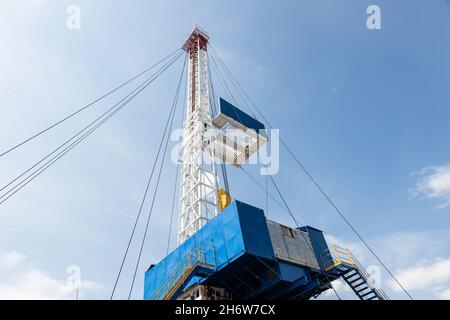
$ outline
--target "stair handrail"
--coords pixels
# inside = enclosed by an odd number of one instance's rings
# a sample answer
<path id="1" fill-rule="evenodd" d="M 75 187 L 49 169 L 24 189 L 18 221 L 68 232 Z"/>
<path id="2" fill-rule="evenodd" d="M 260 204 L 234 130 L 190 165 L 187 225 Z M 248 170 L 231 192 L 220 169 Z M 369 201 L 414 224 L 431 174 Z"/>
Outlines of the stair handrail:
<path id="1" fill-rule="evenodd" d="M 164 299 L 172 291 L 177 290 L 181 279 L 183 283 L 186 277 L 199 265 L 201 265 L 214 268 L 216 264 L 215 247 L 211 245 L 205 244 L 198 244 L 192 251 L 188 253 L 184 259 L 178 264 L 176 268 L 158 287 L 149 299 L 154 300 Z"/>
<path id="2" fill-rule="evenodd" d="M 333 245 L 330 249 L 326 249 L 322 254 L 326 254 L 325 258 L 331 258 L 331 263 L 329 266 L 325 266 L 325 270 L 337 265 L 342 264 L 356 268 L 365 282 L 367 286 L 375 292 L 381 299 L 386 300 L 390 299 L 386 294 L 366 271 L 364 267 L 358 261 L 348 248 L 344 248 L 336 245 Z"/>
<path id="3" fill-rule="evenodd" d="M 378 294 L 381 298 L 385 300 L 389 300 L 389 299 L 385 292 L 384 292 L 373 278 L 373 277 L 368 274 L 366 270 L 359 262 L 350 251 L 346 248 L 347 253 L 353 261 L 354 261 L 355 265 L 368 286 Z"/>
<path id="4" fill-rule="evenodd" d="M 347 254 L 347 249 L 335 245 L 330 248 L 325 249 L 321 254 L 321 259 L 325 270 L 329 269 L 339 264 L 344 264 L 348 266 L 355 266 L 355 262 L 353 258 Z M 328 261 L 326 260 L 330 261 L 330 265 L 325 265 L 325 261 Z"/>

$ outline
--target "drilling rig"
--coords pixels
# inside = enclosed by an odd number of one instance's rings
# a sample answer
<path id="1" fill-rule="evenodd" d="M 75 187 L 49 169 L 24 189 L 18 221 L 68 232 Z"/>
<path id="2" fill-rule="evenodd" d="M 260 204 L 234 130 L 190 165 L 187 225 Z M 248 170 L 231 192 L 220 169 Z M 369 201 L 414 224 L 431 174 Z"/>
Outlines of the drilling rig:
<path id="1" fill-rule="evenodd" d="M 186 115 L 183 125 L 183 136 L 181 162 L 181 205 L 179 221 L 178 247 L 156 264 L 152 264 L 145 273 L 144 300 L 219 300 L 242 299 L 309 299 L 318 297 L 321 293 L 332 288 L 332 282 L 339 278 L 343 279 L 361 300 L 384 300 L 388 298 L 348 249 L 328 246 L 322 231 L 310 226 L 288 226 L 268 219 L 262 209 L 236 199 L 232 200 L 228 189 L 219 188 L 217 166 L 226 164 L 240 168 L 251 156 L 257 156 L 258 150 L 267 143 L 268 138 L 264 124 L 224 99 L 218 98 L 219 111 L 213 116 L 211 109 L 214 100 L 210 90 L 208 51 L 209 35 L 199 27 L 195 27 L 183 43 L 182 48 L 189 56 Z"/>

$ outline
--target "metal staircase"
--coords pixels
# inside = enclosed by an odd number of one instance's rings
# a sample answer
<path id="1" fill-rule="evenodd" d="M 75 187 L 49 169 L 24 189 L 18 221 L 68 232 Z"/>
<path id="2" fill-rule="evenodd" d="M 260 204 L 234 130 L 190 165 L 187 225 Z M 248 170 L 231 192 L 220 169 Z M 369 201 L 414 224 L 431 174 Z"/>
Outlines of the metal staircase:
<path id="1" fill-rule="evenodd" d="M 212 272 L 213 272 L 216 266 L 215 259 L 215 247 L 203 244 L 198 246 L 193 250 L 179 263 L 174 272 L 169 275 L 159 286 L 149 298 L 151 300 L 170 300 L 176 298 L 180 292 L 184 289 L 184 287 L 194 276 L 207 277 Z"/>
<path id="2" fill-rule="evenodd" d="M 323 253 L 322 261 L 327 262 L 328 267 L 325 267 L 325 271 L 330 274 L 336 276 L 341 277 L 350 287 L 360 300 L 389 300 L 388 296 L 385 294 L 372 278 L 365 270 L 365 269 L 358 261 L 348 249 L 335 246 Z"/>

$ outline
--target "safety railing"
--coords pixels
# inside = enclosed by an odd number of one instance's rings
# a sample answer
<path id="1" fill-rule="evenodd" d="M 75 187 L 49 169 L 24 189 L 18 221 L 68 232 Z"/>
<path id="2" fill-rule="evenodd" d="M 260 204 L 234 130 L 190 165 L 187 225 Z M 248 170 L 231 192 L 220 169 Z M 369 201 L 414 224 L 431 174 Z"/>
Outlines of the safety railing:
<path id="1" fill-rule="evenodd" d="M 329 249 L 325 250 L 322 254 L 322 261 L 325 265 L 325 272 L 335 267 L 343 264 L 343 265 L 352 267 L 356 266 L 357 262 L 355 258 L 347 248 L 343 248 L 338 246 L 333 246 Z"/>
<path id="2" fill-rule="evenodd" d="M 322 261 L 328 261 L 328 265 L 325 268 L 325 272 L 335 267 L 339 267 L 343 265 L 347 267 L 356 269 L 369 287 L 375 291 L 382 299 L 387 300 L 389 299 L 383 291 L 373 279 L 366 271 L 365 269 L 348 249 L 337 246 L 333 246 L 328 250 L 324 251 L 323 254 Z"/>
<path id="3" fill-rule="evenodd" d="M 379 286 L 373 278 L 373 277 L 368 274 L 366 270 L 358 261 L 348 249 L 347 248 L 347 253 L 349 257 L 354 263 L 354 264 L 361 276 L 367 284 L 370 287 L 379 295 L 381 299 L 386 300 L 390 299 L 389 298 Z"/>
<path id="4" fill-rule="evenodd" d="M 197 266 L 201 266 L 209 268 L 215 268 L 216 262 L 215 247 L 211 245 L 200 244 L 189 253 L 186 256 L 177 266 L 158 287 L 149 298 L 151 300 L 167 300 L 171 298 L 194 270 Z"/>

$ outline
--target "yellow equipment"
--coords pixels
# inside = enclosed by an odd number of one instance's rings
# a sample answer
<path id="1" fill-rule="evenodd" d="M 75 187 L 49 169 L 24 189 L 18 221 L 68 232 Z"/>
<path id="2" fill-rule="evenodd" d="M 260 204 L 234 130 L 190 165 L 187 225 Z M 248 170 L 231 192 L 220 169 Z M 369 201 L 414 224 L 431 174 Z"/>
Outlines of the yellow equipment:
<path id="1" fill-rule="evenodd" d="M 217 197 L 218 201 L 219 211 L 223 211 L 231 202 L 231 196 L 223 189 L 219 189 L 217 192 Z"/>

